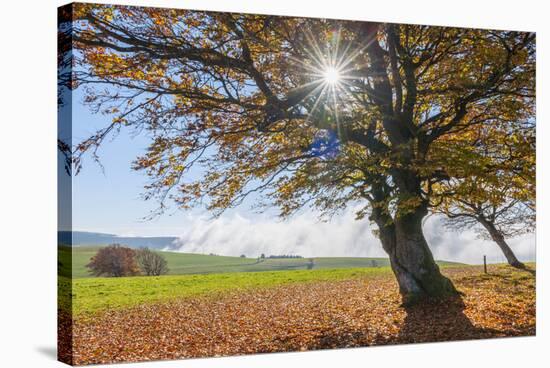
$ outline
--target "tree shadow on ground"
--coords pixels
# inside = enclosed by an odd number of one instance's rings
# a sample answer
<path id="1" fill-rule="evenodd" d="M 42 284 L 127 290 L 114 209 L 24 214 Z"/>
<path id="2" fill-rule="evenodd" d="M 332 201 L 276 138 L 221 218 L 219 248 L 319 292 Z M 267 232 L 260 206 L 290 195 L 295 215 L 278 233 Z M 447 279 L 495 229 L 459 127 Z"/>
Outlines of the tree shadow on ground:
<path id="1" fill-rule="evenodd" d="M 460 295 L 440 300 L 433 300 L 421 302 L 414 305 L 405 307 L 407 313 L 403 325 L 397 338 L 397 343 L 416 343 L 446 341 L 479 339 L 499 336 L 496 330 L 476 328 L 464 313 L 465 305 Z"/>
<path id="2" fill-rule="evenodd" d="M 480 339 L 506 336 L 506 332 L 485 328 L 476 327 L 464 313 L 465 305 L 461 296 L 447 298 L 443 300 L 431 300 L 417 303 L 412 306 L 403 306 L 406 315 L 397 334 L 378 331 L 373 335 L 373 331 L 361 330 L 338 331 L 337 333 L 324 334 L 310 349 L 342 348 L 364 346 L 435 342 Z"/>
<path id="3" fill-rule="evenodd" d="M 346 327 L 324 332 L 314 341 L 307 346 L 307 350 L 359 347 L 378 345 L 385 345 L 419 343 L 455 341 L 517 336 L 529 336 L 534 334 L 531 327 L 524 328 L 498 329 L 475 326 L 464 312 L 465 304 L 460 295 L 442 300 L 433 300 L 420 302 L 412 306 L 403 306 L 406 315 L 403 321 L 399 322 L 399 333 L 391 332 L 392 328 L 386 328 L 382 325 L 377 329 L 361 327 L 353 328 Z M 301 349 L 291 339 L 276 340 L 280 348 L 276 351 L 293 351 Z"/>

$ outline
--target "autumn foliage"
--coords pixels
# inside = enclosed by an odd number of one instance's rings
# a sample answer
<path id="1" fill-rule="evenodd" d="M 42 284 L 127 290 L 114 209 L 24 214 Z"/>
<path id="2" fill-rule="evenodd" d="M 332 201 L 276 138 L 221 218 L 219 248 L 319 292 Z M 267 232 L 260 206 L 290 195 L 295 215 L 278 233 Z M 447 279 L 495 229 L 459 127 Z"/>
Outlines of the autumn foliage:
<path id="1" fill-rule="evenodd" d="M 112 277 L 133 276 L 140 273 L 139 267 L 136 261 L 135 252 L 133 249 L 116 244 L 113 244 L 106 247 L 99 249 L 95 256 L 90 261 L 87 265 L 92 275 L 97 276 L 108 276 Z"/>

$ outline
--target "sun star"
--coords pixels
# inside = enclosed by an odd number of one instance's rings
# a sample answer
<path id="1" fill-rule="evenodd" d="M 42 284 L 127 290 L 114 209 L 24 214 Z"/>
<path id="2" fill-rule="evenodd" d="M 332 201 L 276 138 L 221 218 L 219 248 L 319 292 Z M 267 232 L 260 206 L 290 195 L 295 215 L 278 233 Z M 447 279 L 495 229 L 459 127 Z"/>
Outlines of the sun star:
<path id="1" fill-rule="evenodd" d="M 323 77 L 326 83 L 329 84 L 333 85 L 338 84 L 341 78 L 340 73 L 338 69 L 334 67 L 328 67 L 324 70 L 323 75 Z"/>

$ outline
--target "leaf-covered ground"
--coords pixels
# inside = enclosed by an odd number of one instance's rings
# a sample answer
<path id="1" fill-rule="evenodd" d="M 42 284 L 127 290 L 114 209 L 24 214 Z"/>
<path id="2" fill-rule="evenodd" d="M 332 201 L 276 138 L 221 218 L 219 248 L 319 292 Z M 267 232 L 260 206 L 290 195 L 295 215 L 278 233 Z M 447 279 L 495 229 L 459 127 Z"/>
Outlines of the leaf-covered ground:
<path id="1" fill-rule="evenodd" d="M 396 283 L 390 274 L 382 274 L 348 280 L 299 283 L 230 293 L 216 297 L 204 296 L 177 299 L 161 303 L 148 303 L 128 308 L 110 310 L 90 315 L 77 316 L 74 322 L 73 339 L 73 364 L 86 364 L 183 358 L 335 348 L 389 344 L 535 335 L 535 278 L 532 272 L 514 270 L 509 267 L 491 266 L 489 274 L 485 275 L 480 267 L 447 268 L 443 270 L 464 294 L 463 299 L 420 305 L 407 309 L 401 307 Z M 60 346 L 60 356 L 69 362 L 70 346 Z M 68 319 L 59 332 L 62 336 L 70 333 Z"/>

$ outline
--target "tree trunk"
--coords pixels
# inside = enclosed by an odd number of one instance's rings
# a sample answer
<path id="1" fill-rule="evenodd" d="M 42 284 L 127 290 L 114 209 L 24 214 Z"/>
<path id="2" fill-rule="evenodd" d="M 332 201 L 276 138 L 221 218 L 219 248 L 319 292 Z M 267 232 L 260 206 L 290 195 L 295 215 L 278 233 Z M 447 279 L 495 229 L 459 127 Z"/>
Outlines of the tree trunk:
<path id="1" fill-rule="evenodd" d="M 391 268 L 396 277 L 404 305 L 411 305 L 424 299 L 437 299 L 459 294 L 449 279 L 442 275 L 425 240 L 422 228 L 422 220 L 426 213 L 425 209 L 419 209 L 414 212 L 393 219 L 378 208 L 374 208 L 370 219 L 376 222 L 380 231 L 380 238 L 383 248 L 389 254 Z"/>
<path id="2" fill-rule="evenodd" d="M 519 261 L 510 247 L 505 240 L 504 236 L 500 232 L 493 223 L 481 217 L 479 220 L 489 233 L 491 237 L 497 244 L 503 253 L 506 258 L 509 265 L 516 268 L 521 269 L 525 269 L 525 265 Z"/>
<path id="3" fill-rule="evenodd" d="M 455 295 L 457 292 L 453 284 L 449 279 L 442 275 L 437 264 L 436 264 L 423 233 L 422 224 L 422 220 L 425 215 L 421 209 L 412 213 L 400 216 L 395 221 L 395 230 L 396 240 L 394 250 L 390 256 L 392 267 L 399 283 L 401 293 L 405 304 L 414 303 L 416 300 L 426 298 L 439 298 L 451 295 Z"/>

